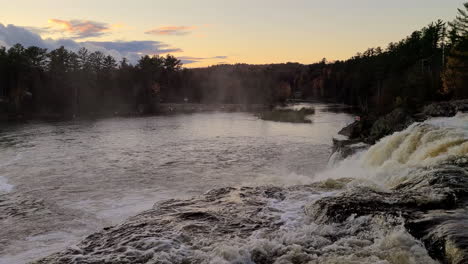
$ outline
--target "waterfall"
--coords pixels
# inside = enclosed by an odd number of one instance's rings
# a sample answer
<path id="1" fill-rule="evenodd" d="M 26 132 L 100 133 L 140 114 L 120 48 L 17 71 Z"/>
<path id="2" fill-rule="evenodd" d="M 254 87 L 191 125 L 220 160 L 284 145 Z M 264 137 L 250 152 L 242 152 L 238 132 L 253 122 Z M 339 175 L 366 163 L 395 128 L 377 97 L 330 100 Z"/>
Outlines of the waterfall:
<path id="1" fill-rule="evenodd" d="M 468 113 L 460 113 L 453 117 L 437 118 L 428 120 L 424 122 L 413 124 L 403 131 L 397 132 L 382 139 L 366 151 L 357 153 L 338 163 L 333 167 L 321 173 L 314 178 L 317 180 L 324 180 L 330 178 L 334 179 L 339 178 L 353 178 L 366 180 L 383 187 L 392 187 L 416 175 L 418 171 L 425 170 L 429 170 L 439 165 L 446 163 L 460 161 L 466 162 L 468 158 Z"/>

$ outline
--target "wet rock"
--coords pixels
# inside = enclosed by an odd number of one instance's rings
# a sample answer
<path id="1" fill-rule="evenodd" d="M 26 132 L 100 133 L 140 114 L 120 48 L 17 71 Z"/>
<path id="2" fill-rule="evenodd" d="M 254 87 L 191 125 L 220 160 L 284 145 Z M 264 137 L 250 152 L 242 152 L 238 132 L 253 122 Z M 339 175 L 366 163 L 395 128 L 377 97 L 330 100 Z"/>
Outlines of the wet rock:
<path id="1" fill-rule="evenodd" d="M 454 116 L 459 112 L 467 112 L 468 110 L 468 100 L 457 100 L 455 101 L 451 101 L 435 103 L 425 106 L 422 112 L 425 116 L 430 117 L 449 117 Z"/>
<path id="2" fill-rule="evenodd" d="M 341 135 L 345 136 L 349 138 L 357 138 L 361 136 L 362 135 L 363 127 L 363 122 L 356 121 L 345 127 L 338 132 L 339 135 Z"/>
<path id="3" fill-rule="evenodd" d="M 411 113 L 406 110 L 402 108 L 397 108 L 390 113 L 386 115 L 381 117 L 375 121 L 370 130 L 369 137 L 365 140 L 368 142 L 373 143 L 378 140 L 386 136 L 405 129 L 406 128 L 415 121 L 412 117 Z"/>
<path id="4" fill-rule="evenodd" d="M 370 130 L 376 119 L 374 116 L 370 115 L 368 116 L 362 116 L 359 121 L 356 121 L 343 128 L 343 129 L 338 132 L 339 135 L 342 135 L 347 137 L 352 140 L 358 140 L 362 141 L 369 136 Z"/>
<path id="5" fill-rule="evenodd" d="M 396 217 L 402 217 L 407 228 L 412 235 L 422 240 L 431 255 L 445 263 L 468 263 L 468 212 L 467 208 L 468 200 L 468 167 L 466 162 L 453 161 L 435 168 L 413 172 L 419 174 L 400 184 L 386 192 L 361 187 L 346 191 L 338 195 L 323 198 L 305 207 L 306 214 L 318 223 L 328 223 L 332 222 L 341 223 L 352 217 L 371 216 Z"/>
<path id="6" fill-rule="evenodd" d="M 426 168 L 413 172 L 419 174 L 386 191 L 361 187 L 350 187 L 352 179 L 329 180 L 312 184 L 287 187 L 258 187 L 222 188 L 210 191 L 201 196 L 186 200 L 170 200 L 158 203 L 151 209 L 129 219 L 123 224 L 105 229 L 89 236 L 78 245 L 40 260 L 35 263 L 197 263 L 390 263 L 434 263 L 416 237 L 424 243 L 433 257 L 451 263 L 463 263 L 466 259 L 466 232 L 461 232 L 466 225 L 466 205 L 468 185 L 467 161 L 462 160 L 448 162 L 435 168 Z"/>
<path id="7" fill-rule="evenodd" d="M 460 100 L 441 102 L 429 104 L 422 109 L 415 113 L 404 108 L 397 108 L 385 115 L 376 118 L 371 115 L 362 117 L 361 121 L 356 121 L 342 129 L 338 134 L 345 136 L 352 140 L 357 140 L 373 144 L 380 139 L 395 132 L 401 131 L 410 125 L 415 122 L 421 122 L 432 117 L 450 117 L 454 116 L 459 112 L 468 112 L 468 99 L 466 100 Z"/>
<path id="8" fill-rule="evenodd" d="M 196 242 L 208 238 L 212 244 L 221 241 L 228 241 L 233 237 L 248 237 L 256 230 L 265 229 L 275 230 L 282 224 L 274 209 L 268 206 L 269 202 L 283 199 L 282 188 L 272 187 L 245 187 L 240 189 L 232 188 L 223 188 L 211 191 L 202 196 L 187 200 L 169 200 L 156 204 L 154 208 L 131 218 L 122 225 L 107 228 L 99 232 L 89 236 L 81 243 L 75 247 L 38 261 L 35 263 L 149 263 L 165 263 L 156 261 L 153 259 L 158 253 L 162 258 L 173 250 L 189 246 L 195 251 L 205 246 Z M 200 263 L 194 261 L 195 256 L 185 256 L 181 254 L 179 259 L 169 263 Z M 261 254 L 256 257 L 262 259 Z"/>
<path id="9" fill-rule="evenodd" d="M 367 149 L 370 145 L 364 143 L 359 140 L 341 140 L 333 138 L 332 157 L 333 155 L 335 160 L 342 160 L 360 151 Z"/>
<path id="10" fill-rule="evenodd" d="M 310 222 L 299 205 L 306 203 L 308 198 L 315 200 L 323 195 L 327 196 L 343 187 L 350 179 L 341 179 L 328 182 L 288 187 L 258 187 L 224 188 L 211 191 L 202 196 L 187 200 L 171 200 L 159 203 L 153 209 L 131 218 L 123 224 L 105 229 L 88 237 L 76 246 L 37 261 L 36 263 L 162 263 L 166 264 L 249 263 L 297 264 L 302 263 L 390 263 L 397 264 L 411 260 L 416 263 L 434 264 L 422 245 L 401 228 L 401 217 L 373 216 L 351 217 L 339 223 L 321 224 Z M 285 218 L 292 218 L 287 222 Z"/>
<path id="11" fill-rule="evenodd" d="M 435 257 L 445 263 L 452 263 L 457 264 L 468 263 L 468 208 L 466 205 L 464 208 L 456 210 L 444 211 L 438 210 L 434 211 L 430 211 L 419 216 L 417 219 L 408 221 L 405 225 L 408 230 L 416 237 L 422 241 L 429 252 Z"/>
<path id="12" fill-rule="evenodd" d="M 429 186 L 434 189 L 443 190 L 453 197 L 450 203 L 443 203 L 439 206 L 439 210 L 430 210 L 421 212 L 415 211 L 413 217 L 407 221 L 405 225 L 411 234 L 423 241 L 426 247 L 431 254 L 445 263 L 468 263 L 468 164 L 464 161 L 455 161 L 450 164 L 444 165 L 442 169 L 437 169 L 431 173 L 431 177 L 424 179 L 420 176 L 419 183 L 415 181 L 409 184 L 400 186 L 400 189 L 414 189 L 418 188 L 422 192 L 432 192 L 427 188 L 419 188 L 421 186 Z"/>
<path id="13" fill-rule="evenodd" d="M 442 205 L 454 204 L 453 197 L 449 194 L 442 194 L 438 195 L 437 199 L 430 197 L 423 193 L 415 192 L 381 192 L 365 188 L 360 188 L 353 191 L 343 193 L 337 196 L 324 198 L 311 205 L 306 208 L 306 214 L 312 217 L 316 221 L 320 223 L 333 222 L 342 222 L 351 216 L 358 217 L 368 215 L 375 215 L 410 216 L 414 211 L 443 207 Z"/>
<path id="14" fill-rule="evenodd" d="M 377 119 L 367 117 L 362 119 L 361 121 L 356 121 L 342 129 L 338 134 L 347 137 L 347 139 L 333 139 L 333 148 L 331 157 L 338 160 L 344 159 L 356 153 L 357 152 L 365 149 L 380 139 L 395 132 L 403 130 L 415 121 L 412 115 L 407 111 L 402 108 L 397 108 L 392 112 Z"/>
<path id="15" fill-rule="evenodd" d="M 361 142 L 368 144 L 372 144 L 386 136 L 405 129 L 415 122 L 422 122 L 432 117 L 449 117 L 454 116 L 459 112 L 468 112 L 468 100 L 459 100 L 457 101 L 450 101 L 430 104 L 426 106 L 420 111 L 416 113 L 411 112 L 403 108 L 396 108 L 391 112 L 378 118 L 369 116 L 363 117 L 360 121 L 356 121 L 342 129 L 338 134 L 347 137 L 347 139 L 333 139 L 333 151 L 331 157 L 336 153 L 335 158 L 339 155 L 339 159 L 343 159 L 367 147 L 357 145 Z"/>

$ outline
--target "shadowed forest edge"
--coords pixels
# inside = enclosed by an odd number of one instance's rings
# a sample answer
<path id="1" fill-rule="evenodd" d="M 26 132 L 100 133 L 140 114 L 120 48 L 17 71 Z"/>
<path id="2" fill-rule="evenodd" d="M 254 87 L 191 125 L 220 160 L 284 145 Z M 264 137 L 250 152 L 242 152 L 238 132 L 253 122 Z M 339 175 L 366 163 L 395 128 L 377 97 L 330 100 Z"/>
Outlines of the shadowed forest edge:
<path id="1" fill-rule="evenodd" d="M 395 107 L 416 108 L 430 101 L 439 101 L 468 98 L 468 3 L 465 3 L 454 21 L 446 23 L 440 20 L 432 23 L 398 42 L 391 43 L 385 48 L 371 48 L 345 61 L 329 62 L 325 59 L 318 63 L 307 65 L 296 63 L 257 65 L 238 64 L 234 65 L 218 65 L 205 68 L 188 69 L 183 67 L 181 61 L 172 55 L 162 56 L 143 56 L 134 66 L 125 59 L 119 62 L 112 57 L 98 51 L 92 52 L 83 48 L 75 52 L 62 47 L 51 51 L 38 47 L 24 47 L 19 44 L 9 48 L 0 47 L 0 119 L 91 116 L 144 114 L 157 112 L 159 102 L 175 102 L 238 104 L 262 104 L 273 105 L 289 99 L 316 99 L 348 104 L 355 106 L 363 113 L 386 114 Z"/>

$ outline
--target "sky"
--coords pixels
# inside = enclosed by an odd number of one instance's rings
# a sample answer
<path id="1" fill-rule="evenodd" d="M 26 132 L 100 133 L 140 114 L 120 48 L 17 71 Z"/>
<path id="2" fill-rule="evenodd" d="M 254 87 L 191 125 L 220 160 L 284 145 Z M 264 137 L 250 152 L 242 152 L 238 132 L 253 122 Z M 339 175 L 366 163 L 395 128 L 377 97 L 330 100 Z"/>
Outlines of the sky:
<path id="1" fill-rule="evenodd" d="M 85 47 L 93 51 L 100 50 L 119 59 L 125 57 L 135 62 L 141 55 L 164 55 L 169 53 L 179 58 L 186 67 L 199 67 L 228 63 L 241 63 L 258 64 L 296 62 L 310 64 L 326 58 L 330 61 L 346 59 L 371 47 L 386 47 L 389 42 L 398 41 L 415 31 L 438 19 L 449 21 L 455 17 L 457 8 L 461 7 L 464 0 L 275 0 L 123 0 L 0 0 L 0 45 L 7 47 L 19 42 L 24 45 L 36 45 L 51 49 L 61 46 L 74 50 Z"/>

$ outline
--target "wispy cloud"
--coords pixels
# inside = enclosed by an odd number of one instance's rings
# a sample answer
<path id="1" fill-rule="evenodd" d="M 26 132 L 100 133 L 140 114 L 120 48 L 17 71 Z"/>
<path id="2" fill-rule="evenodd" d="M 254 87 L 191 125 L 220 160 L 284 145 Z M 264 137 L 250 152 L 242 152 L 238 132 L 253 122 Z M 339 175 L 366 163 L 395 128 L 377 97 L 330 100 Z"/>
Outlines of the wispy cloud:
<path id="1" fill-rule="evenodd" d="M 193 30 L 197 28 L 193 26 L 167 26 L 163 27 L 160 27 L 146 31 L 145 34 L 156 35 L 174 35 L 178 36 L 187 35 L 193 32 Z"/>
<path id="2" fill-rule="evenodd" d="M 54 49 L 63 46 L 70 50 L 76 51 L 82 47 L 84 47 L 91 51 L 100 51 L 113 56 L 117 59 L 127 58 L 134 64 L 141 56 L 146 55 L 164 54 L 171 53 L 182 52 L 180 48 L 173 47 L 163 42 L 157 41 L 76 41 L 76 39 L 70 38 L 53 39 L 49 38 L 44 39 L 37 33 L 28 28 L 11 25 L 4 26 L 4 25 L 0 23 L 0 45 L 10 47 L 18 43 L 22 44 L 24 46 L 36 46 L 49 49 Z"/>
<path id="3" fill-rule="evenodd" d="M 185 56 L 181 56 L 177 58 L 182 61 L 183 64 L 189 64 L 201 62 L 209 60 L 227 59 L 229 57 L 227 56 L 223 56 L 205 57 L 197 57 Z M 227 62 L 223 62 L 221 63 L 225 63 Z"/>
<path id="4" fill-rule="evenodd" d="M 132 53 L 153 54 L 157 54 L 176 53 L 184 51 L 180 48 L 176 48 L 169 46 L 169 45 L 159 41 L 109 41 L 105 42 L 93 41 L 87 41 L 87 43 L 101 47 L 111 50 L 116 50 L 122 53 Z"/>
<path id="5" fill-rule="evenodd" d="M 62 32 L 70 34 L 72 38 L 78 39 L 94 37 L 98 37 L 106 34 L 110 32 L 112 28 L 112 26 L 106 23 L 99 22 L 86 20 L 67 20 L 53 19 L 49 19 L 48 22 L 50 26 L 44 29 L 54 32 Z"/>

